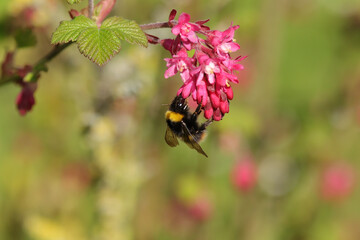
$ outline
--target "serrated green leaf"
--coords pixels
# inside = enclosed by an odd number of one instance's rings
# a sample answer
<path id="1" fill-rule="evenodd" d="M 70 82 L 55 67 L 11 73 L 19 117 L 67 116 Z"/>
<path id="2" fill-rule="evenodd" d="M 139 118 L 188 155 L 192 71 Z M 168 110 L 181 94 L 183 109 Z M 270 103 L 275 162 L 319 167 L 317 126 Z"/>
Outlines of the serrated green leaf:
<path id="1" fill-rule="evenodd" d="M 146 36 L 139 26 L 135 21 L 124 19 L 120 17 L 115 16 L 107 19 L 102 23 L 102 27 L 110 29 L 117 35 L 120 39 L 128 41 L 129 43 L 133 43 L 138 44 L 142 46 L 147 47 L 148 42 Z"/>
<path id="2" fill-rule="evenodd" d="M 70 4 L 76 4 L 81 2 L 83 0 L 68 0 L 66 1 Z"/>
<path id="3" fill-rule="evenodd" d="M 80 15 L 69 21 L 62 21 L 59 26 L 53 34 L 51 43 L 54 44 L 62 43 L 66 43 L 72 41 L 76 41 L 82 32 L 92 28 L 97 28 L 96 23 L 90 19 L 82 15 Z"/>
<path id="4" fill-rule="evenodd" d="M 28 28 L 21 28 L 23 29 L 18 29 L 15 34 L 15 38 L 16 42 L 18 48 L 29 47 L 36 45 L 36 37 L 33 32 L 32 29 Z"/>
<path id="5" fill-rule="evenodd" d="M 117 53 L 120 51 L 121 45 L 120 39 L 111 31 L 107 29 L 101 29 L 103 28 L 97 29 L 89 29 L 83 32 L 77 41 L 80 52 L 91 60 L 95 62 L 100 65 L 104 64 L 109 60 Z"/>
<path id="6" fill-rule="evenodd" d="M 145 47 L 147 47 L 147 39 L 144 33 L 141 29 L 135 22 L 117 17 L 112 17 L 104 21 L 99 28 L 94 21 L 84 16 L 79 16 L 70 21 L 65 21 L 61 22 L 59 27 L 57 28 L 52 37 L 52 44 L 65 43 L 72 41 L 77 42 L 80 52 L 94 62 L 100 65 L 104 64 L 120 51 L 121 45 L 121 40 L 125 40 L 131 43 L 135 43 Z"/>

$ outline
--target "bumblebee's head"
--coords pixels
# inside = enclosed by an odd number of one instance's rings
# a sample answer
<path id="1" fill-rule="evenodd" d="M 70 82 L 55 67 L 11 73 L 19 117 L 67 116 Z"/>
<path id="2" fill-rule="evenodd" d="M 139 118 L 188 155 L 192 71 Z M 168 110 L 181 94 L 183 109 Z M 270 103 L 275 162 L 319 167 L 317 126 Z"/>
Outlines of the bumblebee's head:
<path id="1" fill-rule="evenodd" d="M 188 105 L 187 104 L 185 99 L 180 95 L 175 97 L 170 106 L 169 109 L 170 110 L 174 112 L 185 114 L 189 109 Z"/>

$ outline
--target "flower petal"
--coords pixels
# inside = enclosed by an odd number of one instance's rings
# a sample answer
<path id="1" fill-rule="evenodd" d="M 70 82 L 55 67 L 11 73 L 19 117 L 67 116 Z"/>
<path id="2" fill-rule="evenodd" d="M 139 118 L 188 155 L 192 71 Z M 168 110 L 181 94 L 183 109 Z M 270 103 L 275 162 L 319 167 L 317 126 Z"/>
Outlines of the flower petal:
<path id="1" fill-rule="evenodd" d="M 178 25 L 182 24 L 187 23 L 190 21 L 190 15 L 186 13 L 182 13 L 179 17 L 178 22 L 179 24 Z"/>
<path id="2" fill-rule="evenodd" d="M 198 43 L 198 38 L 195 32 L 193 31 L 192 31 L 187 35 L 187 39 L 188 38 L 190 42 L 194 43 Z"/>
<path id="3" fill-rule="evenodd" d="M 195 87 L 194 84 L 195 83 L 191 80 L 190 80 L 186 83 L 185 84 L 185 85 L 183 89 L 182 94 L 183 98 L 187 98 L 193 91 Z"/>
<path id="4" fill-rule="evenodd" d="M 165 72 L 164 77 L 167 78 L 168 78 L 175 75 L 177 72 L 176 66 L 174 65 L 170 66 Z"/>

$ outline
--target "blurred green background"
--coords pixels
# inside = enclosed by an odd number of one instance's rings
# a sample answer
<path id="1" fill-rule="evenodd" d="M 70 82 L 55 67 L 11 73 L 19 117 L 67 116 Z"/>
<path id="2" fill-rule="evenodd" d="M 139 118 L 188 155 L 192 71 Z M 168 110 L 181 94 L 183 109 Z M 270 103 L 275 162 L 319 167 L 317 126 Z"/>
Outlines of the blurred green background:
<path id="1" fill-rule="evenodd" d="M 150 46 L 146 49 L 124 43 L 122 51 L 107 64 L 100 68 L 82 56 L 74 45 L 68 48 L 49 64 L 49 71 L 42 74 L 36 94 L 36 106 L 24 117 L 19 115 L 15 106 L 15 100 L 20 88 L 14 84 L 0 86 L 0 240 L 49 240 L 116 239 L 197 240 L 216 239 L 279 240 L 360 240 L 360 194 L 358 187 L 360 148 L 360 2 L 356 0 L 231 0 L 167 1 L 155 0 L 135 1 L 118 1 L 111 14 L 135 20 L 140 24 L 167 20 L 171 9 L 189 13 L 194 21 L 210 18 L 208 25 L 213 29 L 225 30 L 232 22 L 241 26 L 236 33 L 236 40 L 242 47 L 238 54 L 249 56 L 242 62 L 246 69 L 239 74 L 240 84 L 234 86 L 234 99 L 231 103 L 230 112 L 223 120 L 210 125 L 207 140 L 201 144 L 208 155 L 208 160 L 184 144 L 172 149 L 164 142 L 166 104 L 172 100 L 181 84 L 179 76 L 164 80 L 165 60 L 170 54 L 159 46 Z M 0 5 L 0 59 L 4 59 L 6 51 L 13 50 L 15 45 L 12 34 L 17 27 L 24 25 L 24 9 L 31 7 L 35 9 L 33 21 L 38 43 L 35 48 L 25 48 L 17 51 L 15 61 L 17 66 L 34 63 L 51 50 L 50 42 L 51 34 L 62 20 L 68 20 L 69 5 L 60 0 L 1 0 Z M 148 32 L 163 37 L 172 37 L 168 28 Z M 79 9 L 86 5 L 86 1 L 77 7 Z"/>

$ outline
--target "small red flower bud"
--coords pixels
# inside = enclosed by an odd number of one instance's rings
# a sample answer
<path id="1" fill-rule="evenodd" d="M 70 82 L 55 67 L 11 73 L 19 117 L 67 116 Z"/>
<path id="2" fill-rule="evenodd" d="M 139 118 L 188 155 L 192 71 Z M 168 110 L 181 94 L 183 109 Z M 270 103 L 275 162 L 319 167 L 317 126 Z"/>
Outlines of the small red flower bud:
<path id="1" fill-rule="evenodd" d="M 149 43 L 152 44 L 158 44 L 160 42 L 159 38 L 153 35 L 145 33 L 146 36 Z"/>
<path id="2" fill-rule="evenodd" d="M 219 109 L 219 108 L 215 110 L 213 115 L 213 119 L 216 121 L 220 121 L 221 120 L 223 115 L 222 114 L 220 110 Z"/>
<path id="3" fill-rule="evenodd" d="M 69 12 L 69 14 L 71 18 L 72 19 L 73 19 L 78 16 L 81 15 L 77 10 L 73 9 L 72 8 Z"/>
<path id="4" fill-rule="evenodd" d="M 177 13 L 178 12 L 174 9 L 173 8 L 169 15 L 169 21 L 170 23 L 173 19 L 174 20 L 175 17 Z"/>
<path id="5" fill-rule="evenodd" d="M 233 91 L 231 87 L 227 87 L 225 88 L 225 92 L 226 94 L 228 99 L 231 100 L 233 99 Z"/>
<path id="6" fill-rule="evenodd" d="M 214 92 L 210 92 L 210 97 L 211 103 L 213 107 L 214 108 L 218 108 L 220 105 L 220 100 L 219 96 L 215 93 Z"/>
<path id="7" fill-rule="evenodd" d="M 220 110 L 222 113 L 223 114 L 224 114 L 229 112 L 229 105 L 227 100 L 225 101 L 221 101 L 220 104 Z"/>
<path id="8" fill-rule="evenodd" d="M 208 103 L 205 107 L 204 112 L 204 116 L 206 119 L 210 119 L 213 115 L 213 109 L 209 101 Z"/>

